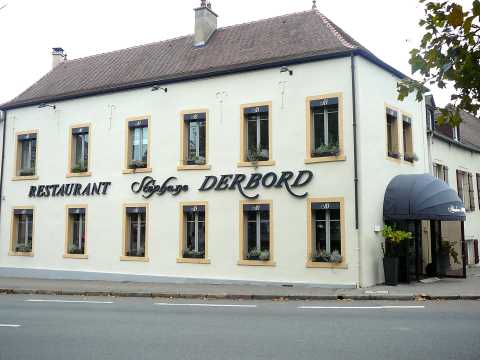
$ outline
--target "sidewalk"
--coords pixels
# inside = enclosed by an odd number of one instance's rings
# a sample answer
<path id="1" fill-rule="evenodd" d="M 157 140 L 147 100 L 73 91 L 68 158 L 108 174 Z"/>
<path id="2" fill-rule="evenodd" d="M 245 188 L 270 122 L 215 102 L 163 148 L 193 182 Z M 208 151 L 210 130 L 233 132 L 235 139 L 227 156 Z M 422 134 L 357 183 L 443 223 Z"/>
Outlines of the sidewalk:
<path id="1" fill-rule="evenodd" d="M 288 286 L 268 285 L 220 285 L 198 284 L 172 284 L 121 282 L 58 280 L 15 278 L 0 278 L 0 293 L 9 294 L 66 295 L 95 296 L 141 297 L 176 298 L 192 299 L 194 298 L 221 299 L 264 300 L 341 300 L 345 299 L 360 300 L 480 300 L 480 268 L 469 269 L 469 275 L 467 279 L 445 279 L 429 284 L 419 283 L 403 284 L 395 287 L 387 286 L 375 286 L 370 288 L 356 289 L 331 289 L 310 287 L 303 285 Z"/>

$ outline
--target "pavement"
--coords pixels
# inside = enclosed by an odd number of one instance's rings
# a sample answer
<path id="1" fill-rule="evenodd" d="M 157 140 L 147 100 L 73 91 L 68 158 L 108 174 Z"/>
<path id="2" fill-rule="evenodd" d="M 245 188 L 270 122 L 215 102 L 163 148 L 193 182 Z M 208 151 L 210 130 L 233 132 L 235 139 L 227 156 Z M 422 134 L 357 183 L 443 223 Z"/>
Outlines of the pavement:
<path id="1" fill-rule="evenodd" d="M 314 287 L 303 285 L 254 285 L 202 284 L 138 283 L 132 282 L 84 281 L 0 277 L 0 293 L 13 294 L 103 296 L 126 297 L 150 297 L 154 298 L 201 299 L 263 300 L 340 300 L 344 299 L 359 300 L 480 300 L 480 267 L 469 269 L 467 279 L 453 279 L 447 278 L 428 284 L 413 282 L 409 284 L 401 284 L 395 287 L 382 285 L 369 288 L 351 289 L 334 289 Z"/>
<path id="2" fill-rule="evenodd" d="M 357 360 L 378 359 L 401 360 L 428 359 L 445 360 L 450 359 L 477 360 L 480 349 L 478 325 L 480 321 L 480 305 L 478 301 L 432 301 L 428 302 L 406 301 L 367 301 L 363 302 L 337 301 L 272 301 L 204 300 L 94 297 L 90 298 L 67 296 L 31 295 L 0 295 L 0 360 L 53 360 L 57 359 L 84 360 L 158 359 L 241 360 L 247 359 L 262 360 L 307 360 L 316 359 Z"/>

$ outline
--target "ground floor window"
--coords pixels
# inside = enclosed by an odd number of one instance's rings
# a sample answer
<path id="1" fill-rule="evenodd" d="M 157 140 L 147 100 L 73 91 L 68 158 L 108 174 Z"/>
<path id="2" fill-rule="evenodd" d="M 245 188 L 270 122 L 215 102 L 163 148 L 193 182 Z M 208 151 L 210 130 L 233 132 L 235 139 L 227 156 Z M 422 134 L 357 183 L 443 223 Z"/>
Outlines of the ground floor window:
<path id="1" fill-rule="evenodd" d="M 77 206 L 79 207 L 68 207 L 67 230 L 67 247 L 66 251 L 67 256 L 74 255 L 86 255 L 86 206 L 81 206 L 83 207 Z"/>
<path id="2" fill-rule="evenodd" d="M 186 260 L 193 260 L 190 262 L 200 262 L 203 260 L 207 259 L 207 203 L 189 203 L 187 204 L 181 204 L 181 226 L 180 233 L 181 255 L 181 259 Z"/>
<path id="3" fill-rule="evenodd" d="M 241 252 L 242 260 L 247 261 L 252 261 L 267 262 L 272 261 L 272 214 L 271 203 L 268 202 L 256 203 L 243 203 L 241 209 Z"/>
<path id="4" fill-rule="evenodd" d="M 333 199 L 329 200 L 315 199 L 311 199 L 308 203 L 308 264 L 317 264 L 338 265 L 344 263 L 345 250 L 344 249 L 344 226 L 343 203 L 343 199 Z"/>
<path id="5" fill-rule="evenodd" d="M 13 214 L 12 234 L 12 238 L 11 251 L 17 254 L 31 254 L 33 251 L 33 209 L 27 209 L 23 208 L 21 209 L 14 209 Z"/>
<path id="6" fill-rule="evenodd" d="M 125 213 L 125 227 L 126 227 L 124 243 L 124 256 L 132 258 L 147 258 L 147 206 L 126 206 Z"/>

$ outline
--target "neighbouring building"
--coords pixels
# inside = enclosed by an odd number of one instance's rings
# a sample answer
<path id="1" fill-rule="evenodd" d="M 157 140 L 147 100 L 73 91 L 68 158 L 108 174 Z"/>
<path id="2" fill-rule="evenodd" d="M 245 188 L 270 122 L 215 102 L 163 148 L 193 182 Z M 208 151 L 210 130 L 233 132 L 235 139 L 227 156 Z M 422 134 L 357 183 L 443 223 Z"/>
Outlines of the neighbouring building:
<path id="1" fill-rule="evenodd" d="M 440 159 L 451 144 L 435 135 L 427 137 L 426 104 L 411 97 L 398 102 L 396 84 L 404 75 L 372 54 L 316 9 L 224 28 L 217 28 L 217 15 L 204 0 L 195 11 L 195 33 L 184 37 L 68 61 L 62 48 L 54 48 L 52 70 L 15 99 L 3 105 L 3 145 L 0 222 L 0 274 L 85 279 L 133 279 L 142 280 L 306 283 L 327 286 L 366 286 L 383 282 L 381 231 L 385 220 L 462 220 L 466 215 L 454 191 L 447 207 L 413 216 L 389 206 L 387 217 L 383 206 L 394 179 L 424 179 L 422 174 L 430 173 L 430 152 Z M 467 234 L 478 237 L 473 220 L 467 226 Z M 454 160 L 472 170 L 468 161 Z M 447 186 L 441 181 L 434 180 L 435 186 Z M 417 266 L 417 273 L 426 271 L 423 266 Z"/>

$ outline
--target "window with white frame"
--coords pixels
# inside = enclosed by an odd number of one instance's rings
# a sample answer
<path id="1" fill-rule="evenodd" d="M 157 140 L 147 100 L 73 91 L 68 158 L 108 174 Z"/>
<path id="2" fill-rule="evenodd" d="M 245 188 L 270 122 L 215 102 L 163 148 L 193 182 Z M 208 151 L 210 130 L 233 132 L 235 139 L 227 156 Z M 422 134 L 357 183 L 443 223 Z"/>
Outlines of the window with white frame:
<path id="1" fill-rule="evenodd" d="M 311 205 L 311 226 L 312 256 L 311 260 L 315 262 L 341 263 L 343 259 L 342 248 L 342 231 L 341 204 L 338 202 L 313 202 Z"/>
<path id="2" fill-rule="evenodd" d="M 13 218 L 12 251 L 15 253 L 32 253 L 33 235 L 33 209 L 16 209 L 15 208 Z"/>
<path id="3" fill-rule="evenodd" d="M 125 256 L 130 257 L 135 257 L 142 258 L 146 257 L 146 207 L 126 207 L 126 223 Z"/>
<path id="4" fill-rule="evenodd" d="M 412 119 L 408 116 L 402 114 L 402 118 L 403 146 L 403 154 L 404 160 L 410 162 L 414 162 L 416 157 L 413 151 L 413 144 L 412 123 Z"/>
<path id="5" fill-rule="evenodd" d="M 67 254 L 72 255 L 86 255 L 86 208 L 68 208 L 68 229 Z"/>
<path id="6" fill-rule="evenodd" d="M 311 157 L 319 157 L 338 156 L 340 152 L 339 137 L 339 100 L 336 96 L 335 98 L 326 98 L 318 100 L 314 100 L 310 101 L 311 121 Z"/>
<path id="7" fill-rule="evenodd" d="M 244 156 L 245 160 L 250 162 L 267 161 L 270 159 L 269 136 L 269 106 L 259 106 L 255 107 L 244 108 L 244 118 L 245 126 L 244 126 L 246 146 Z"/>
<path id="8" fill-rule="evenodd" d="M 205 205 L 185 205 L 183 208 L 183 242 L 182 257 L 188 259 L 205 259 L 206 255 L 206 218 Z"/>
<path id="9" fill-rule="evenodd" d="M 206 113 L 193 113 L 184 115 L 184 129 L 186 136 L 184 136 L 184 141 L 186 141 L 185 148 L 185 156 L 184 163 L 187 165 L 206 165 L 206 120 Z"/>
<path id="10" fill-rule="evenodd" d="M 148 128 L 148 122 L 147 118 L 142 120 L 134 120 L 128 122 L 128 129 L 129 133 L 128 140 L 128 146 L 129 150 L 128 157 L 128 167 L 131 169 L 140 169 L 148 167 L 148 143 L 149 139 Z"/>
<path id="11" fill-rule="evenodd" d="M 449 183 L 448 176 L 449 178 L 448 167 L 446 166 L 441 164 L 435 163 L 433 165 L 434 178 L 435 177 L 441 180 L 442 180 L 448 184 Z"/>
<path id="12" fill-rule="evenodd" d="M 271 221 L 270 204 L 244 204 L 242 217 L 243 225 L 243 237 L 244 260 L 267 261 L 271 260 Z"/>
<path id="13" fill-rule="evenodd" d="M 36 175 L 36 163 L 37 141 L 37 133 L 31 133 L 29 134 L 22 134 L 17 136 L 17 143 L 18 141 L 17 150 L 17 176 L 32 176 Z"/>
<path id="14" fill-rule="evenodd" d="M 453 138 L 455 141 L 459 141 L 460 139 L 460 133 L 459 128 L 460 127 L 456 126 L 452 128 L 452 134 Z"/>
<path id="15" fill-rule="evenodd" d="M 72 129 L 72 144 L 71 173 L 83 173 L 88 172 L 89 142 L 89 127 L 76 127 Z"/>
<path id="16" fill-rule="evenodd" d="M 388 108 L 386 110 L 387 136 L 387 149 L 389 157 L 399 159 L 400 157 L 399 151 L 398 130 L 398 126 L 399 122 L 398 117 L 398 112 L 392 109 Z"/>

